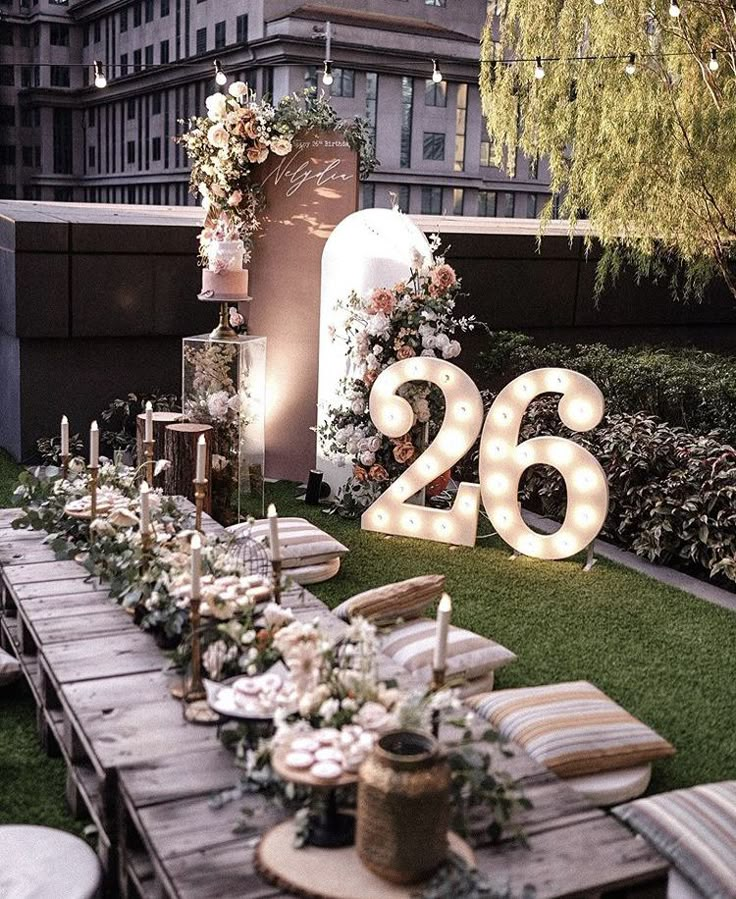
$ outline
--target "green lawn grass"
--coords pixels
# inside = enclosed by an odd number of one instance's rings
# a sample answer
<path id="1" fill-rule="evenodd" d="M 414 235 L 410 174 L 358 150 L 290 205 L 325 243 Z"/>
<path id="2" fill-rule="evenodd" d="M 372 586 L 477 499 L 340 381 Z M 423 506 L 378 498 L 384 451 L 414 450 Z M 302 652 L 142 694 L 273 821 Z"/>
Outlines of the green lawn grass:
<path id="1" fill-rule="evenodd" d="M 482 539 L 476 548 L 451 548 L 440 544 L 361 532 L 357 524 L 295 501 L 293 484 L 268 485 L 269 501 L 274 501 L 281 515 L 301 515 L 311 519 L 351 548 L 338 577 L 311 589 L 331 606 L 362 589 L 421 574 L 444 573 L 454 602 L 453 622 L 492 637 L 517 652 L 519 661 L 498 673 L 497 688 L 579 679 L 589 679 L 670 740 L 678 748 L 675 758 L 656 763 L 651 790 L 657 791 L 733 777 L 736 770 L 733 685 L 736 681 L 736 614 L 601 559 L 589 574 L 582 571 L 580 560 L 546 563 L 522 558 L 511 560 L 509 550 L 496 538 Z M 63 808 L 63 764 L 42 754 L 36 743 L 34 705 L 24 690 L 0 690 L 0 821 L 31 821 L 74 830 L 78 828 Z M 0 452 L 0 506 L 8 504 L 17 468 Z"/>

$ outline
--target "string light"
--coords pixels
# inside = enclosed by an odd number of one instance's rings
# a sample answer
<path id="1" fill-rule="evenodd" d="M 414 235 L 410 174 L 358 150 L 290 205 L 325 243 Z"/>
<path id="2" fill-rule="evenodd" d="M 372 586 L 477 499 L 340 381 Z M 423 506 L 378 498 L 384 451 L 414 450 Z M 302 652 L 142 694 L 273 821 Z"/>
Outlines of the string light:
<path id="1" fill-rule="evenodd" d="M 671 0 L 669 8 L 669 15 L 673 18 L 678 18 L 681 14 L 681 9 L 679 5 L 678 0 Z"/>
<path id="2" fill-rule="evenodd" d="M 435 83 L 439 83 L 443 81 L 443 75 L 439 67 L 436 59 L 431 60 L 433 64 L 432 81 Z"/>
<path id="3" fill-rule="evenodd" d="M 218 85 L 223 86 L 227 83 L 227 76 L 222 67 L 220 62 L 217 58 L 213 63 L 215 70 L 215 80 Z"/>
<path id="4" fill-rule="evenodd" d="M 719 68 L 719 63 L 717 57 L 717 52 L 715 48 L 712 48 L 710 52 L 710 58 L 708 63 L 708 67 L 711 72 L 717 72 Z"/>
<path id="5" fill-rule="evenodd" d="M 625 67 L 625 73 L 630 76 L 634 75 L 636 71 L 636 54 L 632 52 L 629 56 L 628 61 Z"/>
<path id="6" fill-rule="evenodd" d="M 545 71 L 542 64 L 542 60 L 540 56 L 536 56 L 534 75 L 535 79 L 540 80 L 545 77 Z"/>
<path id="7" fill-rule="evenodd" d="M 102 89 L 107 86 L 107 80 L 104 71 L 104 67 L 102 63 L 96 60 L 94 62 L 94 83 L 97 88 Z"/>
<path id="8" fill-rule="evenodd" d="M 324 67 L 322 77 L 322 83 L 327 86 L 331 85 L 333 83 L 334 79 L 332 71 L 332 64 L 330 60 L 324 60 Z"/>
<path id="9" fill-rule="evenodd" d="M 598 5 L 603 5 L 604 1 L 605 0 L 594 0 L 595 4 Z"/>

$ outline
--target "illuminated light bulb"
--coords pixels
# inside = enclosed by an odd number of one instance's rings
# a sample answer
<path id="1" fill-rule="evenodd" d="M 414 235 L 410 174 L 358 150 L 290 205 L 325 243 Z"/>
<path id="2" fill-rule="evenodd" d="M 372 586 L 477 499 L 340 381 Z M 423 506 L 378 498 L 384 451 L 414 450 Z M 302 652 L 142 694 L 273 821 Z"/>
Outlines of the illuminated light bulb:
<path id="1" fill-rule="evenodd" d="M 495 412 L 495 419 L 499 424 L 503 425 L 507 425 L 511 422 L 512 418 L 511 412 L 508 408 L 504 407 L 499 407 Z"/>
<path id="2" fill-rule="evenodd" d="M 398 493 L 402 496 L 406 494 L 406 489 L 405 485 L 401 484 L 395 488 Z"/>
<path id="3" fill-rule="evenodd" d="M 719 63 L 717 57 L 717 52 L 715 48 L 712 48 L 710 52 L 710 58 L 708 62 L 708 67 L 711 72 L 717 72 L 719 68 Z"/>
<path id="4" fill-rule="evenodd" d="M 530 555 L 536 554 L 540 545 L 540 538 L 530 535 L 526 535 L 521 541 L 522 550 L 526 553 Z"/>
<path id="5" fill-rule="evenodd" d="M 552 370 L 547 375 L 545 381 L 549 390 L 556 392 L 564 392 L 568 382 L 563 373 L 558 370 Z"/>
<path id="6" fill-rule="evenodd" d="M 456 429 L 443 429 L 443 433 L 440 434 L 437 439 L 437 445 L 442 451 L 448 454 L 455 452 L 458 446 L 462 445 L 463 439 L 462 433 Z"/>
<path id="7" fill-rule="evenodd" d="M 507 509 L 501 509 L 496 512 L 495 516 L 501 523 L 505 525 L 510 523 L 512 519 L 512 513 Z"/>
<path id="8" fill-rule="evenodd" d="M 541 57 L 537 55 L 536 59 L 536 63 L 534 71 L 534 76 L 536 80 L 542 80 L 545 76 L 545 71 L 543 67 Z"/>
<path id="9" fill-rule="evenodd" d="M 377 522 L 381 523 L 384 522 L 386 517 L 384 513 L 380 512 L 376 514 L 376 518 Z"/>
<path id="10" fill-rule="evenodd" d="M 570 462 L 572 458 L 572 450 L 566 441 L 560 441 L 550 446 L 549 451 L 550 458 L 554 464 L 559 465 L 565 464 Z"/>
<path id="11" fill-rule="evenodd" d="M 441 380 L 443 384 L 448 384 L 452 381 L 452 376 L 450 372 L 443 372 L 441 376 Z"/>
<path id="12" fill-rule="evenodd" d="M 333 83 L 334 79 L 332 72 L 332 64 L 330 60 L 325 60 L 324 63 L 322 78 L 322 83 L 327 86 L 331 85 Z"/>
<path id="13" fill-rule="evenodd" d="M 593 511 L 591 507 L 587 506 L 581 506 L 576 509 L 574 514 L 576 520 L 579 524 L 586 525 L 590 523 L 593 519 Z"/>
<path id="14" fill-rule="evenodd" d="M 432 81 L 437 84 L 443 81 L 443 76 L 436 59 L 432 59 L 433 64 Z"/>
<path id="15" fill-rule="evenodd" d="M 595 4 L 598 5 L 603 5 L 604 1 L 605 0 L 594 0 Z"/>
<path id="16" fill-rule="evenodd" d="M 590 404 L 583 402 L 579 402 L 574 405 L 573 410 L 572 409 L 575 418 L 580 422 L 584 422 L 590 419 L 592 412 Z"/>
<path id="17" fill-rule="evenodd" d="M 470 512 L 474 511 L 475 507 L 475 503 L 468 499 L 464 499 L 461 505 L 461 509 L 466 512 Z"/>
<path id="18" fill-rule="evenodd" d="M 439 520 L 436 525 L 436 529 L 439 533 L 443 535 L 447 535 L 449 531 L 449 526 L 447 522 L 443 520 Z"/>
<path id="19" fill-rule="evenodd" d="M 633 76 L 636 72 L 636 53 L 630 53 L 629 56 L 628 61 L 625 67 L 625 73 L 630 76 Z"/>
<path id="20" fill-rule="evenodd" d="M 499 459 L 506 455 L 507 450 L 507 446 L 505 444 L 497 443 L 491 443 L 488 448 L 488 455 L 492 458 Z"/>
<path id="21" fill-rule="evenodd" d="M 505 493 L 508 488 L 509 484 L 508 478 L 500 474 L 492 475 L 488 480 L 488 488 L 492 494 L 497 494 Z"/>
<path id="22" fill-rule="evenodd" d="M 669 8 L 669 15 L 673 18 L 678 18 L 681 14 L 681 9 L 677 0 L 671 0 Z"/>
<path id="23" fill-rule="evenodd" d="M 424 471 L 428 473 L 432 472 L 434 468 L 433 462 L 429 461 L 425 461 L 423 464 Z"/>
<path id="24" fill-rule="evenodd" d="M 521 446 L 517 447 L 516 454 L 523 463 L 530 464 L 534 457 L 532 450 L 527 446 Z"/>
<path id="25" fill-rule="evenodd" d="M 589 469 L 582 469 L 575 473 L 573 480 L 576 487 L 581 490 L 590 490 L 596 483 L 595 473 Z"/>
<path id="26" fill-rule="evenodd" d="M 417 361 L 409 366 L 409 373 L 414 377 L 420 377 L 424 368 Z"/>
<path id="27" fill-rule="evenodd" d="M 223 86 L 227 83 L 227 76 L 222 67 L 220 61 L 216 59 L 213 64 L 215 69 L 215 80 L 218 85 Z"/>
<path id="28" fill-rule="evenodd" d="M 104 68 L 102 63 L 96 60 L 94 62 L 94 85 L 99 89 L 104 89 L 107 85 L 107 80 L 104 72 Z"/>
<path id="29" fill-rule="evenodd" d="M 569 537 L 563 535 L 557 537 L 556 540 L 557 545 L 564 551 L 569 551 L 572 547 L 572 542 Z"/>
<path id="30" fill-rule="evenodd" d="M 459 403 L 455 408 L 455 413 L 458 418 L 465 419 L 470 415 L 470 411 L 467 405 L 463 403 Z"/>

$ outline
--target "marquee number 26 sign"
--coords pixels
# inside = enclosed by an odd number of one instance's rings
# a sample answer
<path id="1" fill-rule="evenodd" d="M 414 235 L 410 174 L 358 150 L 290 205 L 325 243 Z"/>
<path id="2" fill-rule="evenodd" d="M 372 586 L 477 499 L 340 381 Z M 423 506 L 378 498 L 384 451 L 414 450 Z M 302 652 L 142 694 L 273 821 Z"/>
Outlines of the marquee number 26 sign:
<path id="1" fill-rule="evenodd" d="M 445 418 L 433 442 L 362 515 L 361 524 L 364 530 L 470 546 L 475 544 L 481 498 L 494 528 L 505 541 L 521 554 L 549 560 L 570 557 L 587 546 L 601 530 L 608 508 L 608 484 L 603 468 L 587 450 L 570 440 L 556 436 L 537 437 L 518 444 L 521 421 L 530 402 L 542 393 L 561 393 L 558 410 L 561 421 L 573 431 L 588 431 L 601 421 L 605 404 L 600 390 L 588 377 L 568 369 L 542 368 L 517 377 L 499 393 L 483 425 L 483 405 L 479 391 L 470 377 L 455 365 L 436 358 L 418 357 L 394 363 L 378 376 L 370 393 L 369 410 L 376 429 L 391 439 L 405 435 L 414 423 L 414 412 L 409 402 L 397 393 L 402 384 L 417 380 L 435 383 L 442 391 L 446 406 Z M 567 513 L 561 526 L 554 534 L 542 535 L 532 530 L 522 519 L 517 498 L 520 478 L 526 469 L 535 464 L 551 465 L 563 476 L 567 492 Z M 436 510 L 407 502 L 442 473 L 451 468 L 469 451 L 482 429 L 478 484 L 461 482 L 451 509 Z"/>

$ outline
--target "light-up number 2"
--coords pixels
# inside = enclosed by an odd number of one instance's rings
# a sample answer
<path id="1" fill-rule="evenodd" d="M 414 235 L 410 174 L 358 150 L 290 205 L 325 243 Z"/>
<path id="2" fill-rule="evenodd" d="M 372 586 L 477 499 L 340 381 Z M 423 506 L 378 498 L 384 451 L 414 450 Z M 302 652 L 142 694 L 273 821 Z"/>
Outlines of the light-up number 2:
<path id="1" fill-rule="evenodd" d="M 362 528 L 396 535 L 420 537 L 455 544 L 474 545 L 476 534 L 480 491 L 489 517 L 500 536 L 521 554 L 548 559 L 567 558 L 584 548 L 600 531 L 608 509 L 608 489 L 605 473 L 595 458 L 577 443 L 560 437 L 537 437 L 517 445 L 521 421 L 530 402 L 542 393 L 560 393 L 559 414 L 563 424 L 575 431 L 587 431 L 599 423 L 605 406 L 601 392 L 589 378 L 566 369 L 539 369 L 516 378 L 500 392 L 487 417 L 481 438 L 479 475 L 481 486 L 462 482 L 451 510 L 435 510 L 405 503 L 442 472 L 454 465 L 470 448 L 480 430 L 483 412 L 480 395 L 473 381 L 456 366 L 438 359 L 421 358 L 397 362 L 379 375 L 370 394 L 370 413 L 376 427 L 389 437 L 402 437 L 415 422 L 410 403 L 396 394 L 400 386 L 410 380 L 430 381 L 442 389 L 446 404 L 445 420 L 433 443 L 362 516 Z M 552 535 L 542 535 L 530 529 L 522 519 L 518 503 L 518 484 L 524 471 L 533 464 L 551 465 L 563 475 L 567 492 L 567 512 L 563 525 Z"/>

